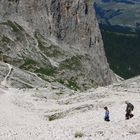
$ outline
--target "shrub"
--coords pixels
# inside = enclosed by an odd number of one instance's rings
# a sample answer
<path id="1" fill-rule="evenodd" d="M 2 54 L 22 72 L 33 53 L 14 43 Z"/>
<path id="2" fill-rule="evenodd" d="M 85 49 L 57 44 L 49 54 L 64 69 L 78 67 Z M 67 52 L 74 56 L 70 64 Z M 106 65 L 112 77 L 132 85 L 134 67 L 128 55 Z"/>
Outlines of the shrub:
<path id="1" fill-rule="evenodd" d="M 49 121 L 53 121 L 54 120 L 59 119 L 59 116 L 54 114 L 55 115 L 48 116 Z"/>
<path id="2" fill-rule="evenodd" d="M 85 135 L 81 132 L 79 131 L 75 133 L 75 138 L 79 138 L 78 137 L 80 138 L 84 136 Z"/>

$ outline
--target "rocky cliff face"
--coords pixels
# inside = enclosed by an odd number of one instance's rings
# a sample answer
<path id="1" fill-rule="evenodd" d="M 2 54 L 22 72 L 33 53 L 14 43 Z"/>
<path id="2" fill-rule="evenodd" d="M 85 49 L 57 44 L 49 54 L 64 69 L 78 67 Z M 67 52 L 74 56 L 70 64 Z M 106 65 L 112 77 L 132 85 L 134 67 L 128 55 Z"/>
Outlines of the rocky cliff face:
<path id="1" fill-rule="evenodd" d="M 6 87 L 26 88 L 29 87 L 27 88 L 32 88 L 43 87 L 43 88 L 47 87 L 48 83 L 43 80 L 33 73 L 31 73 L 27 71 L 26 72 L 19 69 L 15 67 L 8 64 L 7 64 L 0 62 L 0 81 L 1 85 L 2 85 Z"/>
<path id="2" fill-rule="evenodd" d="M 20 68 L 36 73 L 43 79 L 48 80 L 48 76 L 52 78 L 53 76 L 53 80 L 57 81 L 74 89 L 86 89 L 90 87 L 101 85 L 106 85 L 111 83 L 116 80 L 115 76 L 109 68 L 105 55 L 101 36 L 98 25 L 93 8 L 93 3 L 89 0 L 45 0 L 23 0 L 25 1 L 17 0 L 1 0 L 0 3 L 0 48 L 1 60 L 2 60 Z"/>

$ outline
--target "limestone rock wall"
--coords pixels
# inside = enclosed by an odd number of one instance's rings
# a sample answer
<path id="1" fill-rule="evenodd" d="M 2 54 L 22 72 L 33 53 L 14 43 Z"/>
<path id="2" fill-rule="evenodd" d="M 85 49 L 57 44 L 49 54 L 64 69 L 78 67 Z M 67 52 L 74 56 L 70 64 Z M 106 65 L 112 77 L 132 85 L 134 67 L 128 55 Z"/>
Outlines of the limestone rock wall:
<path id="1" fill-rule="evenodd" d="M 77 87 L 81 89 L 86 89 L 95 86 L 101 85 L 106 85 L 111 83 L 117 79 L 110 69 L 104 52 L 102 39 L 97 21 L 93 7 L 93 0 L 26 0 L 1 0 L 0 3 L 0 50 L 3 55 L 6 56 L 5 60 L 14 65 L 27 70 L 31 70 L 38 73 L 43 69 L 44 70 L 46 69 L 53 72 L 52 76 L 57 80 L 64 84 Z M 29 65 L 25 67 L 25 64 L 29 63 L 29 60 L 35 60 L 32 63 L 33 68 L 29 68 Z"/>

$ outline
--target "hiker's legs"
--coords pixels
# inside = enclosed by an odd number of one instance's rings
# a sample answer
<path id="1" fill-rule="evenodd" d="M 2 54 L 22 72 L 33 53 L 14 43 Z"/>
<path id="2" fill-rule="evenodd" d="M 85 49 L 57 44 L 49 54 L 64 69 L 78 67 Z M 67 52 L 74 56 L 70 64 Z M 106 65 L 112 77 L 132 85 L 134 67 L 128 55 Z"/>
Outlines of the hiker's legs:
<path id="1" fill-rule="evenodd" d="M 106 121 L 110 121 L 109 117 L 105 117 L 104 121 L 105 120 Z"/>
<path id="2" fill-rule="evenodd" d="M 129 119 L 134 116 L 131 114 L 131 110 L 128 110 L 126 113 L 125 118 L 127 119 Z"/>
<path id="3" fill-rule="evenodd" d="M 130 118 L 131 118 L 135 115 L 132 114 L 130 114 Z"/>
<path id="4" fill-rule="evenodd" d="M 125 114 L 125 118 L 128 119 L 130 118 L 130 114 L 128 112 Z"/>
<path id="5" fill-rule="evenodd" d="M 131 118 L 135 115 L 132 114 L 132 110 L 130 110 L 130 118 Z"/>

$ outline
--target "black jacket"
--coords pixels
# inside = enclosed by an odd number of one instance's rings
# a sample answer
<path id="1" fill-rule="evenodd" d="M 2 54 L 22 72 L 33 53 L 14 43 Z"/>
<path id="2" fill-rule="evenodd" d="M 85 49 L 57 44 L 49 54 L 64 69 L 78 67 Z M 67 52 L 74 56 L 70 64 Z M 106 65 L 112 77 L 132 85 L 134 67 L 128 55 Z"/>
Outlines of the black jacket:
<path id="1" fill-rule="evenodd" d="M 131 103 L 128 103 L 126 108 L 126 112 L 131 111 L 133 111 L 134 107 Z"/>

